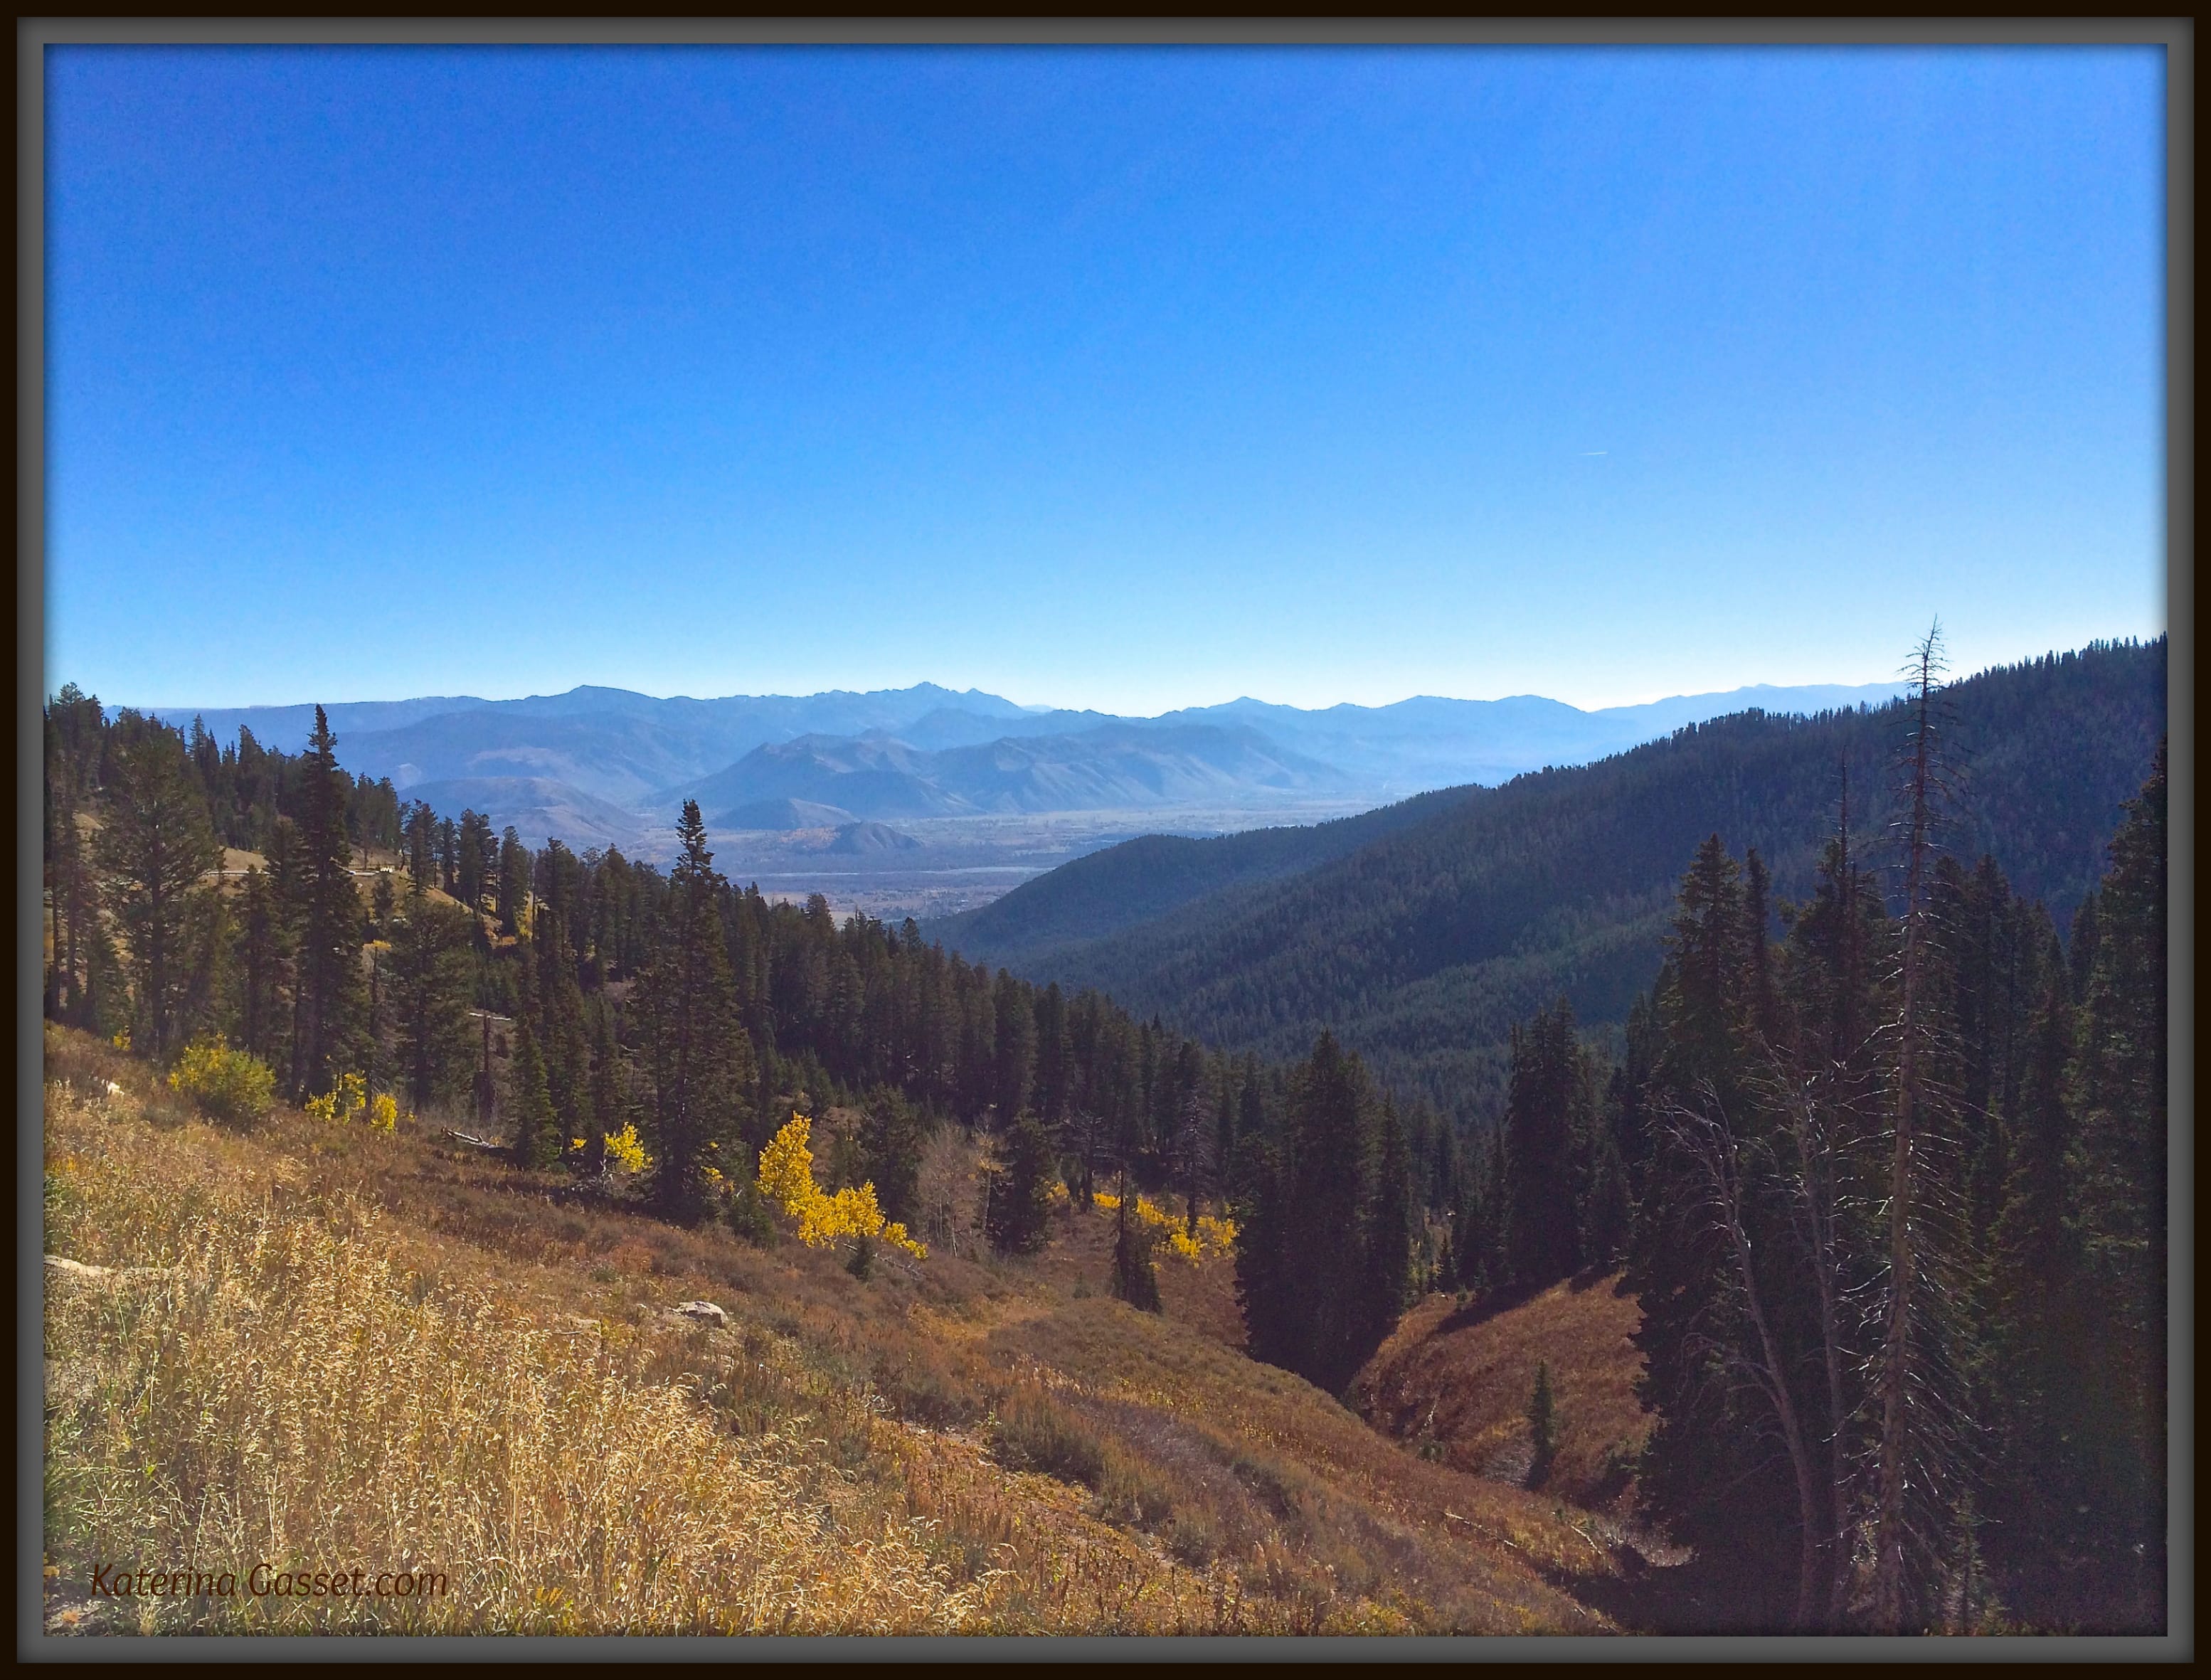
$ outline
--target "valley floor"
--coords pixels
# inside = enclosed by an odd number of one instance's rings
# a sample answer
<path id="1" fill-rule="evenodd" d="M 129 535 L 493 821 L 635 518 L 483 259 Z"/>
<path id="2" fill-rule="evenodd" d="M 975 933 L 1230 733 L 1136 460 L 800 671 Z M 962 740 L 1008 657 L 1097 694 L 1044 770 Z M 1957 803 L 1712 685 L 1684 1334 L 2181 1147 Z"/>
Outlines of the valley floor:
<path id="1" fill-rule="evenodd" d="M 1063 1213 L 1043 1255 L 1005 1262 L 955 1239 L 917 1263 L 883 1255 L 863 1283 L 829 1253 L 672 1228 L 406 1127 L 391 1135 L 282 1110 L 245 1134 L 194 1118 L 137 1062 L 83 1035 L 48 1029 L 46 1077 L 47 1625 L 75 1634 L 208 1631 L 982 1633 L 1604 1633 L 1623 1624 L 1595 1604 L 1645 1565 L 1575 1507 L 1382 1435 L 1330 1396 L 1242 1354 L 1227 1260 L 1160 1260 L 1165 1314 L 1144 1314 L 1106 1297 L 1106 1216 Z M 117 1571 L 233 1573 L 233 1593 L 115 1593 Z M 259 1564 L 262 1581 L 362 1571 L 363 1594 L 253 1592 Z M 674 1310 L 696 1300 L 724 1309 L 715 1324 Z M 376 1592 L 403 1576 L 444 1590 Z"/>

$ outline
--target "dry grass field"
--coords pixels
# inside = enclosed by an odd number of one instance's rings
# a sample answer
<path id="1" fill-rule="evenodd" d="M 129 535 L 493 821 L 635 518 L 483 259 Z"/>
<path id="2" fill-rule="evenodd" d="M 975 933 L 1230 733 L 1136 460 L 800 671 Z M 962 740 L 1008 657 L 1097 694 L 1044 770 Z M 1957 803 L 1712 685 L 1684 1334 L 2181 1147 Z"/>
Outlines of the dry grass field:
<path id="1" fill-rule="evenodd" d="M 1145 1315 L 1106 1296 L 1106 1217 L 1063 1214 L 1044 1255 L 1008 1262 L 951 1242 L 918 1263 L 881 1255 L 864 1283 L 830 1253 L 663 1225 L 409 1128 L 389 1135 L 282 1109 L 247 1133 L 206 1125 L 158 1084 L 152 1070 L 81 1034 L 47 1029 L 45 1235 L 46 1273 L 48 1625 L 69 1631 L 1485 1633 L 1612 1631 L 1592 1602 L 1634 1562 L 1594 1540 L 1584 1513 L 1390 1441 L 1331 1397 L 1239 1352 L 1227 1260 L 1160 1261 L 1166 1313 Z M 112 1595 L 115 1570 L 236 1572 L 235 1594 Z M 363 1571 L 361 1594 L 255 1595 L 245 1582 L 264 1562 L 263 1580 Z M 724 1308 L 726 1324 L 706 1326 L 671 1310 L 693 1299 Z"/>

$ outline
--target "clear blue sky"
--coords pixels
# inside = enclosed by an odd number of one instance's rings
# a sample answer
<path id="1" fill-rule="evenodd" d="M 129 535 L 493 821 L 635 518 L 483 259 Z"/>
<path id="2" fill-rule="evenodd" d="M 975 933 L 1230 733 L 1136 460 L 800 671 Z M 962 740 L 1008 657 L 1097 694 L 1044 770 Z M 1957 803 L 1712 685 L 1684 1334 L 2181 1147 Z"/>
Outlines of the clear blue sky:
<path id="1" fill-rule="evenodd" d="M 1251 695 L 1300 704 L 1538 692 L 1590 706 L 1763 682 L 1881 680 L 1938 613 L 1959 669 L 2163 627 L 2163 64 L 2154 51 L 76 50 L 49 52 L 47 88 L 48 687 L 72 679 L 112 703 L 219 704 L 560 691 L 582 681 L 697 695 L 941 683 L 1132 713 Z"/>

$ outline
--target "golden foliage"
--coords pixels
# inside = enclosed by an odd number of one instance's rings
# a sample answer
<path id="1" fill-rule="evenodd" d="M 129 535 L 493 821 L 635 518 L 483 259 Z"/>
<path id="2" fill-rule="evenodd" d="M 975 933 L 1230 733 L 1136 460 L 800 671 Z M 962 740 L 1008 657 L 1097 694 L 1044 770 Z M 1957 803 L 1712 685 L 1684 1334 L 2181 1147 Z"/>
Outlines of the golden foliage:
<path id="1" fill-rule="evenodd" d="M 325 1122 L 350 1121 L 366 1112 L 368 1102 L 364 1076 L 359 1073 L 344 1073 L 330 1092 L 309 1099 L 303 1107 L 311 1117 Z"/>
<path id="2" fill-rule="evenodd" d="M 1164 1209 L 1151 1198 L 1140 1193 L 1136 1199 L 1133 1212 L 1142 1223 L 1166 1235 L 1164 1250 L 1192 1263 L 1204 1257 L 1233 1254 L 1237 1230 L 1233 1219 L 1202 1214 L 1197 1219 L 1195 1238 L 1189 1233 L 1187 1218 Z M 1114 1193 L 1095 1192 L 1093 1198 L 1096 1207 L 1109 1212 L 1118 1211 L 1122 1199 Z"/>
<path id="3" fill-rule="evenodd" d="M 643 1171 L 650 1163 L 633 1123 L 626 1123 L 620 1133 L 603 1136 L 607 1159 L 626 1172 L 633 1174 Z"/>
<path id="4" fill-rule="evenodd" d="M 913 1239 L 901 1223 L 886 1221 L 871 1182 L 841 1189 L 832 1195 L 822 1191 L 813 1178 L 809 1118 L 797 1114 L 761 1151 L 757 1181 L 763 1194 L 798 1222 L 798 1238 L 810 1247 L 825 1247 L 845 1236 L 878 1238 L 918 1258 L 926 1258 L 926 1247 Z"/>
<path id="5" fill-rule="evenodd" d="M 220 1038 L 203 1038 L 187 1045 L 167 1079 L 168 1088 L 190 1097 L 214 1117 L 237 1124 L 257 1119 L 267 1112 L 275 1097 L 275 1073 L 264 1063 L 244 1051 L 230 1048 Z"/>

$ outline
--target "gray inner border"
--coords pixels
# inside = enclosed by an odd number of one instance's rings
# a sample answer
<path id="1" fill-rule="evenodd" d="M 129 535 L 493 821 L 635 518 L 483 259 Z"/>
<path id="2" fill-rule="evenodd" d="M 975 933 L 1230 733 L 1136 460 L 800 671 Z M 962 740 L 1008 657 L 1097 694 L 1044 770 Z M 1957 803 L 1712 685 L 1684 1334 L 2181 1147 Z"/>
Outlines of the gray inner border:
<path id="1" fill-rule="evenodd" d="M 523 1637 L 495 1642 L 443 1639 L 431 1650 L 354 1637 L 223 1637 L 173 1641 L 50 1639 L 43 1633 L 43 1450 L 41 770 L 44 688 L 44 48 L 51 45 L 2159 45 L 2166 51 L 2166 586 L 2172 870 L 2169 891 L 2171 1018 L 2194 1023 L 2193 18 L 2113 20 L 1534 21 L 804 20 L 19 20 L 17 24 L 18 940 L 18 1661 L 386 1660 L 397 1656 L 498 1661 L 784 1661 L 1212 1660 L 1225 1661 L 1657 1660 L 2189 1661 L 2194 1655 L 2193 1030 L 2183 1031 L 2169 1061 L 2169 1617 L 2163 1637 L 1952 1641 L 1768 1637 L 1285 1639 L 1008 1637 L 762 1639 L 737 1645 L 707 1640 Z"/>

